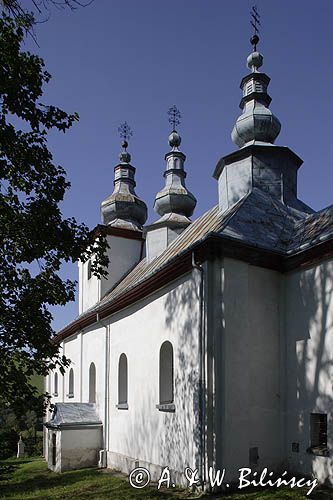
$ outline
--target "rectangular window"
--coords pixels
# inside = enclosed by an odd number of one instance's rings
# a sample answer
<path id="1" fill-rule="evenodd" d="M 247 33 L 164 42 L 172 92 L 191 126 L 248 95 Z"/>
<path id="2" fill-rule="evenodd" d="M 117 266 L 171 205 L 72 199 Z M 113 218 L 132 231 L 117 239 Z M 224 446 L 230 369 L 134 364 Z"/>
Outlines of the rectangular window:
<path id="1" fill-rule="evenodd" d="M 253 465 L 258 465 L 259 456 L 258 451 L 258 447 L 252 447 L 250 448 L 249 449 L 249 462 L 250 466 Z"/>
<path id="2" fill-rule="evenodd" d="M 310 437 L 311 443 L 309 451 L 315 454 L 321 455 L 325 455 L 328 453 L 327 444 L 327 414 L 315 413 L 311 413 L 310 418 Z"/>

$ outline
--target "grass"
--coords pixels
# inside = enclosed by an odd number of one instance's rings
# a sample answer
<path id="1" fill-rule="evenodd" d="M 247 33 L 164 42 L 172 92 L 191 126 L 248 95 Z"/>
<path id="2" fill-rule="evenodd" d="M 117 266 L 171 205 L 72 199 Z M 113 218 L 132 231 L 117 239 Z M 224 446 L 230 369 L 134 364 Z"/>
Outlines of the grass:
<path id="1" fill-rule="evenodd" d="M 66 499 L 91 500 L 133 500 L 137 499 L 146 500 L 187 500 L 194 499 L 221 500 L 225 497 L 229 500 L 298 500 L 308 498 L 319 500 L 333 500 L 333 491 L 321 488 L 317 488 L 310 497 L 305 495 L 306 491 L 286 489 L 264 489 L 253 491 L 239 492 L 231 494 L 219 494 L 214 496 L 193 494 L 188 491 L 176 489 L 164 489 L 159 491 L 154 487 L 148 487 L 140 490 L 132 488 L 128 483 L 126 478 L 109 470 L 85 469 L 57 474 L 48 470 L 45 462 L 40 458 L 32 459 L 11 459 L 0 462 L 0 499 L 17 500 L 62 500 Z"/>

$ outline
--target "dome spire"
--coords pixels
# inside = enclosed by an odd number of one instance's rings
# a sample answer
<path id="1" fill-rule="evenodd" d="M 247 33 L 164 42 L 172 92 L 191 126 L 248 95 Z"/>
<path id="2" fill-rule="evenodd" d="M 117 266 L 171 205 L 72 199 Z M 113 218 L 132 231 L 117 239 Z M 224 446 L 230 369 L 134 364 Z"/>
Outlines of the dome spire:
<path id="1" fill-rule="evenodd" d="M 155 211 L 161 216 L 173 219 L 173 223 L 184 227 L 191 223 L 189 218 L 192 214 L 196 205 L 196 198 L 186 189 L 185 182 L 186 173 L 184 169 L 184 163 L 187 156 L 178 149 L 181 143 L 181 137 L 175 128 L 180 124 L 181 114 L 175 105 L 168 110 L 169 122 L 172 126 L 172 131 L 169 136 L 168 141 L 172 150 L 165 155 L 166 167 L 164 174 L 166 181 L 166 185 L 156 196 L 154 206 Z"/>
<path id="2" fill-rule="evenodd" d="M 122 142 L 122 150 L 119 155 L 120 163 L 114 167 L 115 176 L 113 193 L 105 200 L 101 203 L 102 222 L 107 225 L 124 228 L 124 229 L 141 230 L 143 225 L 146 221 L 147 217 L 147 209 L 146 204 L 135 194 L 135 173 L 136 169 L 130 164 L 131 156 L 127 150 L 129 138 L 133 136 L 131 128 L 125 121 L 118 129 Z"/>
<path id="3" fill-rule="evenodd" d="M 263 63 L 263 55 L 257 51 L 257 45 L 259 42 L 259 32 L 258 25 L 260 25 L 260 16 L 255 6 L 250 13 L 252 18 L 251 23 L 254 29 L 254 33 L 250 40 L 253 47 L 251 54 L 247 57 L 247 66 L 252 72 L 243 78 L 240 86 L 243 92 L 243 97 L 240 103 L 242 113 L 237 120 L 232 131 L 232 140 L 240 147 L 259 142 L 273 144 L 280 132 L 281 125 L 278 119 L 269 109 L 271 98 L 267 92 L 270 79 L 265 73 L 261 73 L 259 70 Z"/>
<path id="4" fill-rule="evenodd" d="M 250 40 L 250 41 L 253 46 L 253 52 L 256 52 L 257 48 L 257 45 L 259 41 L 259 35 L 258 37 L 259 30 L 258 26 L 261 26 L 260 19 L 261 16 L 259 15 L 256 4 L 251 9 L 250 13 L 252 18 L 250 22 L 252 26 L 254 31 L 253 35 Z"/>
<path id="5" fill-rule="evenodd" d="M 156 195 L 154 203 L 154 210 L 159 214 L 160 218 L 150 225 L 145 228 L 147 236 L 146 241 L 147 258 L 149 262 L 162 253 L 174 239 L 178 237 L 191 223 L 190 216 L 192 215 L 196 205 L 196 200 L 192 193 L 188 190 L 185 184 L 186 173 L 184 169 L 184 164 L 186 157 L 184 153 L 179 150 L 181 142 L 181 138 L 176 129 L 180 123 L 181 115 L 176 106 L 173 106 L 168 110 L 169 122 L 172 127 L 168 140 L 171 150 L 165 155 L 166 165 L 164 173 L 165 185 Z"/>

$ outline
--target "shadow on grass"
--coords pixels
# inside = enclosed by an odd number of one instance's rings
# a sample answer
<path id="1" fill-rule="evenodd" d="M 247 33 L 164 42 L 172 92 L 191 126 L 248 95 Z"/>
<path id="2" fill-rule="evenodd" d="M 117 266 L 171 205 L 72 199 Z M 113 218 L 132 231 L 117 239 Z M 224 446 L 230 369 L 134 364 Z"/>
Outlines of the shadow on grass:
<path id="1" fill-rule="evenodd" d="M 53 488 L 70 486 L 84 480 L 89 480 L 89 478 L 95 478 L 97 473 L 95 469 L 84 469 L 63 474 L 57 474 L 46 469 L 43 471 L 39 470 L 33 471 L 27 471 L 25 476 L 24 470 L 19 478 L 14 476 L 17 469 L 21 464 L 19 463 L 14 466 L 10 465 L 11 471 L 4 479 L 8 480 L 8 484 L 1 484 L 1 495 L 5 497 L 16 493 L 26 494 L 35 490 L 48 490 Z"/>
<path id="2" fill-rule="evenodd" d="M 323 485 L 318 485 L 310 495 L 307 495 L 307 489 L 289 488 L 280 489 L 276 488 L 262 488 L 258 489 L 253 487 L 247 488 L 241 491 L 234 489 L 229 492 L 211 494 L 207 493 L 200 496 L 200 500 L 221 500 L 232 497 L 236 500 L 240 499 L 249 500 L 258 500 L 256 499 L 267 500 L 275 499 L 278 500 L 306 499 L 313 500 L 333 500 L 333 489 Z"/>
<path id="3" fill-rule="evenodd" d="M 13 465 L 0 464 L 0 481 L 2 481 L 7 480 L 14 471 L 16 467 Z"/>
<path id="4" fill-rule="evenodd" d="M 31 467 L 28 460 L 0 464 L 8 467 L 8 473 L 5 477 L 6 481 L 2 482 L 0 490 L 0 498 L 23 498 L 28 497 L 37 500 L 44 500 L 47 498 L 55 498 L 55 499 L 75 496 L 79 498 L 89 499 L 102 498 L 117 500 L 147 499 L 147 493 L 150 499 L 161 499 L 167 500 L 171 498 L 179 498 L 179 495 L 170 494 L 170 490 L 158 491 L 152 488 L 146 488 L 142 490 L 135 490 L 127 482 L 125 477 L 117 477 L 111 474 L 105 474 L 100 470 L 95 468 L 67 471 L 61 474 L 54 473 L 46 468 L 46 464 L 38 460 L 30 461 Z"/>
<path id="5" fill-rule="evenodd" d="M 24 459 L 26 460 L 12 458 L 12 459 L 1 460 L 0 463 L 0 481 L 8 480 L 15 471 L 20 465 L 25 464 L 31 462 L 31 459 Z"/>
<path id="6" fill-rule="evenodd" d="M 11 461 L 0 462 L 0 467 L 7 470 L 5 480 L 1 482 L 0 493 L 0 498 L 8 498 L 23 499 L 27 497 L 36 500 L 72 498 L 83 498 L 89 500 L 98 499 L 127 500 L 172 500 L 198 499 L 203 500 L 222 500 L 231 496 L 234 500 L 299 500 L 303 499 L 320 500 L 333 500 L 333 490 L 323 486 L 318 487 L 311 495 L 306 496 L 306 490 L 265 488 L 219 493 L 212 495 L 191 493 L 187 490 L 167 489 L 158 490 L 156 485 L 139 490 L 131 487 L 125 477 L 114 471 L 104 470 L 93 468 L 69 471 L 61 474 L 57 474 L 47 469 L 46 463 L 39 460 L 13 460 Z"/>

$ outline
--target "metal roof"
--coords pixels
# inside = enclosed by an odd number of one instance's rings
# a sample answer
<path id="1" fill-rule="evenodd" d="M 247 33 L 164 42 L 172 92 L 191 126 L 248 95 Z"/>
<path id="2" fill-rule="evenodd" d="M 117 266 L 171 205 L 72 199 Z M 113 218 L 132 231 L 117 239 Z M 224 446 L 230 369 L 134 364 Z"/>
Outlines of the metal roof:
<path id="1" fill-rule="evenodd" d="M 82 425 L 101 425 L 102 423 L 96 412 L 94 404 L 90 403 L 56 403 L 55 406 L 52 417 L 45 425 L 48 427 L 60 427 Z"/>
<path id="2" fill-rule="evenodd" d="M 291 255 L 298 252 L 307 247 L 314 246 L 325 239 L 333 238 L 333 206 L 313 214 L 306 213 L 287 206 L 277 198 L 259 189 L 255 188 L 227 211 L 221 212 L 218 206 L 215 206 L 198 218 L 181 233 L 162 253 L 149 263 L 146 258 L 142 259 L 123 279 L 104 295 L 99 302 L 79 316 L 73 323 L 106 305 L 115 302 L 120 296 L 143 283 L 164 267 L 213 233 L 231 239 L 240 240 L 249 245 L 281 253 L 281 255 Z"/>

